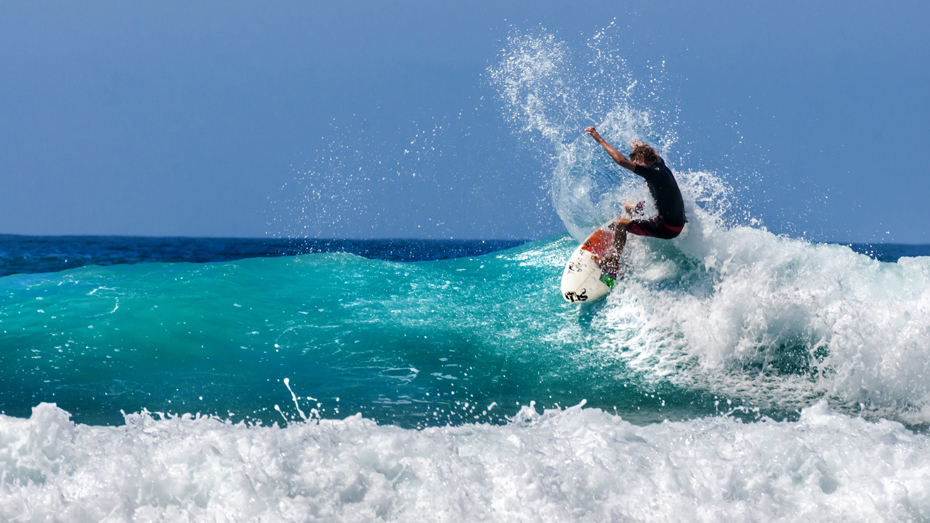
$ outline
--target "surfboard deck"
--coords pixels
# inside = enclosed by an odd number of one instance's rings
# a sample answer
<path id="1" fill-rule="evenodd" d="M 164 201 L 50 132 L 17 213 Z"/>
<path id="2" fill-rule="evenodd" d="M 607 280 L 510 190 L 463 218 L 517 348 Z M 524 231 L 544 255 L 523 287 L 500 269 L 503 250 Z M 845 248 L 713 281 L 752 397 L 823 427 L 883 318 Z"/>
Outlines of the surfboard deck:
<path id="1" fill-rule="evenodd" d="M 572 253 L 563 271 L 560 288 L 563 298 L 567 301 L 572 303 L 593 301 L 607 294 L 614 286 L 619 276 L 614 276 L 597 262 L 595 257 L 601 261 L 614 255 L 614 221 L 610 221 L 596 230 Z M 619 266 L 616 274 L 620 275 Z"/>

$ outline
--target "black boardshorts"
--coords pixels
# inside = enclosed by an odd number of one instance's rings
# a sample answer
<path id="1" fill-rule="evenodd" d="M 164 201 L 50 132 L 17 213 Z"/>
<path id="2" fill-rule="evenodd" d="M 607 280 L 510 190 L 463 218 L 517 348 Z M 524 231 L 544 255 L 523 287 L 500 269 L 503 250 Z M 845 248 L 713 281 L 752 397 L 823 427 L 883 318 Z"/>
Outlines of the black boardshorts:
<path id="1" fill-rule="evenodd" d="M 683 226 L 672 226 L 668 225 L 657 216 L 648 220 L 633 220 L 627 226 L 627 232 L 640 236 L 653 237 L 663 239 L 672 239 L 678 236 L 683 229 Z"/>

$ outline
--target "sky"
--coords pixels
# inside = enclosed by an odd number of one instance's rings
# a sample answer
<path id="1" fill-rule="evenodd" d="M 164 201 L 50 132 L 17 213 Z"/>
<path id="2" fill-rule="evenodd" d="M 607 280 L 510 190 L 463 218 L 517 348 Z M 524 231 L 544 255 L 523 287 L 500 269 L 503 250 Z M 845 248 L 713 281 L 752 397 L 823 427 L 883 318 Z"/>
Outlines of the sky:
<path id="1" fill-rule="evenodd" d="M 930 31 L 930 4 L 920 2 L 590 1 L 344 1 L 336 2 L 80 2 L 15 1 L 0 3 L 0 234 L 372 238 L 540 238 L 566 231 L 548 197 L 551 166 L 503 116 L 502 103 L 488 76 L 514 32 L 552 34 L 571 48 L 582 48 L 595 33 L 614 23 L 626 43 L 617 52 L 644 78 L 649 65 L 665 61 L 664 89 L 677 101 L 678 166 L 712 171 L 740 186 L 743 203 L 773 232 L 831 242 L 930 243 L 926 226 L 930 182 L 922 153 L 930 128 Z"/>

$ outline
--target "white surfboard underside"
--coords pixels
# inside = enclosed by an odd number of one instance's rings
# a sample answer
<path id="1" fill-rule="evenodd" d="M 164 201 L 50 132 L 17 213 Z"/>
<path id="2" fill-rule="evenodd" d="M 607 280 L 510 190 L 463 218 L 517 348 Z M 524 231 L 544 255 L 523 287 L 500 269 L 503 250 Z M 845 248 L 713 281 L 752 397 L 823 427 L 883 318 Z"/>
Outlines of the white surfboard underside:
<path id="1" fill-rule="evenodd" d="M 570 302 L 582 302 L 594 300 L 601 297 L 611 290 L 601 279 L 603 272 L 597 264 L 592 260 L 592 253 L 582 249 L 583 245 L 579 245 L 569 259 L 563 272 L 561 283 L 561 292 L 564 299 Z"/>

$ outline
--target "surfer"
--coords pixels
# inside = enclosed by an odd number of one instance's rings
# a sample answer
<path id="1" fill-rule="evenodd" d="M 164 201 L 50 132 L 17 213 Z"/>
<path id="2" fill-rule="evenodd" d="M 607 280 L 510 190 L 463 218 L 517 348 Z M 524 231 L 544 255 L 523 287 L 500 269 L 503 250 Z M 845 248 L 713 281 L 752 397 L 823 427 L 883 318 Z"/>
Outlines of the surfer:
<path id="1" fill-rule="evenodd" d="M 585 132 L 601 145 L 617 164 L 631 171 L 645 179 L 658 211 L 656 216 L 647 219 L 633 218 L 642 214 L 645 202 L 624 202 L 624 208 L 630 218 L 619 216 L 614 225 L 614 244 L 616 260 L 610 260 L 619 265 L 619 256 L 626 243 L 627 232 L 642 236 L 670 239 L 677 237 L 683 229 L 686 220 L 682 195 L 672 172 L 665 164 L 662 158 L 650 147 L 636 139 L 631 144 L 632 150 L 628 159 L 621 153 L 602 138 L 594 127 L 587 127 Z"/>

